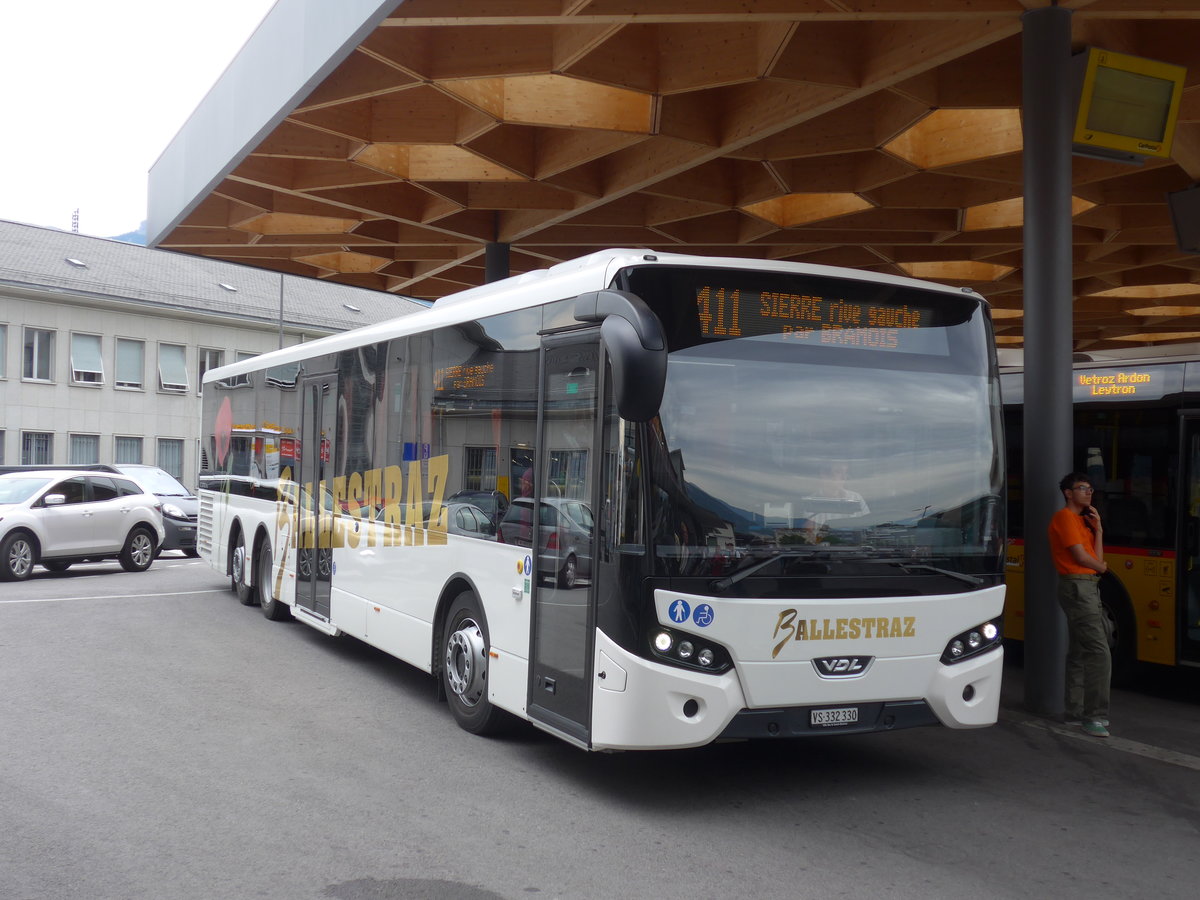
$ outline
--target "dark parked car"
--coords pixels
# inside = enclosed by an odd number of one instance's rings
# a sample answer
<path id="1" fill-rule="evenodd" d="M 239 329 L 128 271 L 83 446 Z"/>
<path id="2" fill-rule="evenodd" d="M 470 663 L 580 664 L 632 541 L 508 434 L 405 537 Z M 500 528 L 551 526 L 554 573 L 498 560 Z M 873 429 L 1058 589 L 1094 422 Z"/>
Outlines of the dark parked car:
<path id="1" fill-rule="evenodd" d="M 447 522 L 447 533 L 473 537 L 486 540 L 495 540 L 496 526 L 485 511 L 472 504 L 450 499 L 443 507 Z M 432 503 L 426 500 L 423 505 L 423 527 L 430 528 L 429 517 L 432 510 Z M 385 513 L 382 509 L 376 517 L 381 521 L 385 520 Z"/>
<path id="2" fill-rule="evenodd" d="M 129 478 L 99 471 L 43 470 L 0 475 L 0 580 L 9 581 L 27 579 L 37 563 L 51 572 L 63 572 L 76 562 L 116 558 L 127 572 L 145 571 L 151 565 L 164 535 L 160 500 Z"/>
<path id="3" fill-rule="evenodd" d="M 159 550 L 180 550 L 190 557 L 198 556 L 196 545 L 196 530 L 199 508 L 199 500 L 181 482 L 164 470 L 156 466 L 129 464 L 117 464 L 113 467 L 120 472 L 133 478 L 149 492 L 159 497 L 162 502 L 163 523 L 166 535 Z"/>
<path id="4" fill-rule="evenodd" d="M 540 576 L 556 579 L 560 587 L 573 588 L 579 578 L 590 578 L 592 565 L 591 544 L 593 519 L 590 508 L 582 501 L 558 498 L 544 498 L 540 503 L 538 570 Z M 528 547 L 532 547 L 533 498 L 515 498 L 509 507 L 497 530 L 497 541 Z"/>

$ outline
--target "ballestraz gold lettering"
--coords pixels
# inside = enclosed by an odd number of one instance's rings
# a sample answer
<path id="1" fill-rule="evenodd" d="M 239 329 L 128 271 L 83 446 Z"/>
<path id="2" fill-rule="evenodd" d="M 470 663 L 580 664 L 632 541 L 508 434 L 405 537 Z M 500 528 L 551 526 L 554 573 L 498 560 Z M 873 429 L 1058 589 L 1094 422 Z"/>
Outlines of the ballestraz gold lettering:
<path id="1" fill-rule="evenodd" d="M 774 659 L 789 641 L 836 640 L 853 640 L 879 638 L 902 638 L 915 637 L 915 617 L 863 617 L 828 619 L 797 619 L 797 610 L 790 608 L 781 611 L 771 639 L 777 640 L 771 655 Z"/>
<path id="2" fill-rule="evenodd" d="M 449 456 L 439 455 L 426 460 L 423 474 L 421 461 L 409 461 L 407 473 L 396 465 L 336 476 L 329 480 L 301 485 L 293 481 L 290 467 L 282 471 L 277 493 L 276 546 L 285 546 L 280 537 L 286 535 L 287 546 L 294 548 L 351 548 L 447 545 L 448 509 L 445 504 Z"/>

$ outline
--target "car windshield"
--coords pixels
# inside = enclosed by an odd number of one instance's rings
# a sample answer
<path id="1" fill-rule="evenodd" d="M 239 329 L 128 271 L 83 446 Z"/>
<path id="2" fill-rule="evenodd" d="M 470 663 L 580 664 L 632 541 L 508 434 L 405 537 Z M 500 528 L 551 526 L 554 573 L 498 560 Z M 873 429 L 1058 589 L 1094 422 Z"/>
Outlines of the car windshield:
<path id="1" fill-rule="evenodd" d="M 23 502 L 28 499 L 53 479 L 45 477 L 21 476 L 19 477 L 0 477 L 0 504 L 10 504 Z"/>
<path id="2" fill-rule="evenodd" d="M 159 496 L 190 496 L 191 492 L 181 483 L 166 471 L 158 468 L 121 468 L 122 472 L 132 477 L 148 491 Z"/>

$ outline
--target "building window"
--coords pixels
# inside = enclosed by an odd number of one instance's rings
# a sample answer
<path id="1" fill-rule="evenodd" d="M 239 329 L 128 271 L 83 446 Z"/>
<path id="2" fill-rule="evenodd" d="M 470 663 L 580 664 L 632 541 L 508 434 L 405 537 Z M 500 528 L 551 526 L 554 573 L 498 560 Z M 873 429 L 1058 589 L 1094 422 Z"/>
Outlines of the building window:
<path id="1" fill-rule="evenodd" d="M 7 357 L 7 324 L 0 324 L 0 379 L 7 378 L 7 369 L 6 365 Z"/>
<path id="2" fill-rule="evenodd" d="M 115 385 L 120 388 L 137 389 L 144 389 L 144 369 L 145 345 L 143 341 L 129 339 L 117 338 L 115 356 Z"/>
<path id="3" fill-rule="evenodd" d="M 23 364 L 23 377 L 28 380 L 53 381 L 53 354 L 55 331 L 26 327 L 24 331 Z"/>
<path id="4" fill-rule="evenodd" d="M 4 430 L 0 430 L 0 465 L 6 464 L 5 452 L 6 438 L 6 434 Z"/>
<path id="5" fill-rule="evenodd" d="M 178 393 L 186 392 L 189 388 L 186 367 L 186 349 L 183 345 L 161 344 L 159 348 L 159 386 L 161 390 Z"/>
<path id="6" fill-rule="evenodd" d="M 40 432 L 22 432 L 21 465 L 51 465 L 53 461 L 53 434 Z"/>
<path id="7" fill-rule="evenodd" d="M 497 484 L 496 460 L 498 455 L 495 447 L 466 447 L 465 452 L 465 459 L 464 488 L 468 490 L 496 490 Z"/>
<path id="8" fill-rule="evenodd" d="M 157 465 L 178 479 L 183 479 L 183 440 L 175 439 L 160 439 L 157 444 Z"/>
<path id="9" fill-rule="evenodd" d="M 73 384 L 103 384 L 104 377 L 101 348 L 101 339 L 99 335 L 85 334 L 72 334 L 70 354 Z"/>
<path id="10" fill-rule="evenodd" d="M 93 465 L 99 463 L 99 435 L 91 434 L 69 434 L 69 465 Z"/>
<path id="11" fill-rule="evenodd" d="M 224 364 L 224 354 L 223 350 L 200 348 L 199 355 L 198 389 L 202 394 L 203 388 L 203 379 L 205 374 L 208 370 L 220 367 Z"/>
<path id="12" fill-rule="evenodd" d="M 244 373 L 232 376 L 222 381 L 222 385 L 226 387 L 239 387 L 249 385 L 251 382 L 249 374 Z M 236 351 L 235 356 L 235 362 L 239 362 L 253 358 L 259 354 L 242 351 Z"/>
<path id="13" fill-rule="evenodd" d="M 126 437 L 116 436 L 114 450 L 114 462 L 118 464 L 141 464 L 143 439 L 139 437 Z"/>

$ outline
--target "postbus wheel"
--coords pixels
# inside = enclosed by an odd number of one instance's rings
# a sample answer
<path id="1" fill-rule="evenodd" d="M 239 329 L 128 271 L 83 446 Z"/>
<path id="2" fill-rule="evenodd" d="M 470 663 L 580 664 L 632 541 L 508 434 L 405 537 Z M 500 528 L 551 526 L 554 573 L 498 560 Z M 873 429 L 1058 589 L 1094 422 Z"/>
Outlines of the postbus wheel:
<path id="1" fill-rule="evenodd" d="M 489 642 L 486 622 L 477 599 L 471 591 L 464 591 L 458 595 L 449 607 L 443 632 L 440 674 L 450 710 L 459 726 L 469 732 L 479 735 L 495 734 L 503 730 L 505 713 L 491 704 L 487 697 L 488 655 Z"/>
<path id="2" fill-rule="evenodd" d="M 1136 669 L 1136 634 L 1131 605 L 1122 585 L 1115 577 L 1107 575 L 1101 578 L 1100 587 L 1102 612 L 1106 618 L 1112 664 L 1111 683 L 1116 686 L 1127 686 L 1133 679 Z"/>
<path id="3" fill-rule="evenodd" d="M 246 564 L 247 555 L 244 532 L 239 532 L 238 537 L 232 552 L 230 564 L 231 585 L 236 593 L 238 599 L 241 604 L 249 606 L 257 604 L 257 597 L 254 589 L 248 582 L 248 574 Z"/>
<path id="4" fill-rule="evenodd" d="M 267 619 L 274 621 L 283 621 L 291 617 L 290 607 L 275 596 L 273 573 L 273 555 L 269 539 L 264 537 L 256 555 L 257 576 L 256 581 L 259 606 Z"/>

